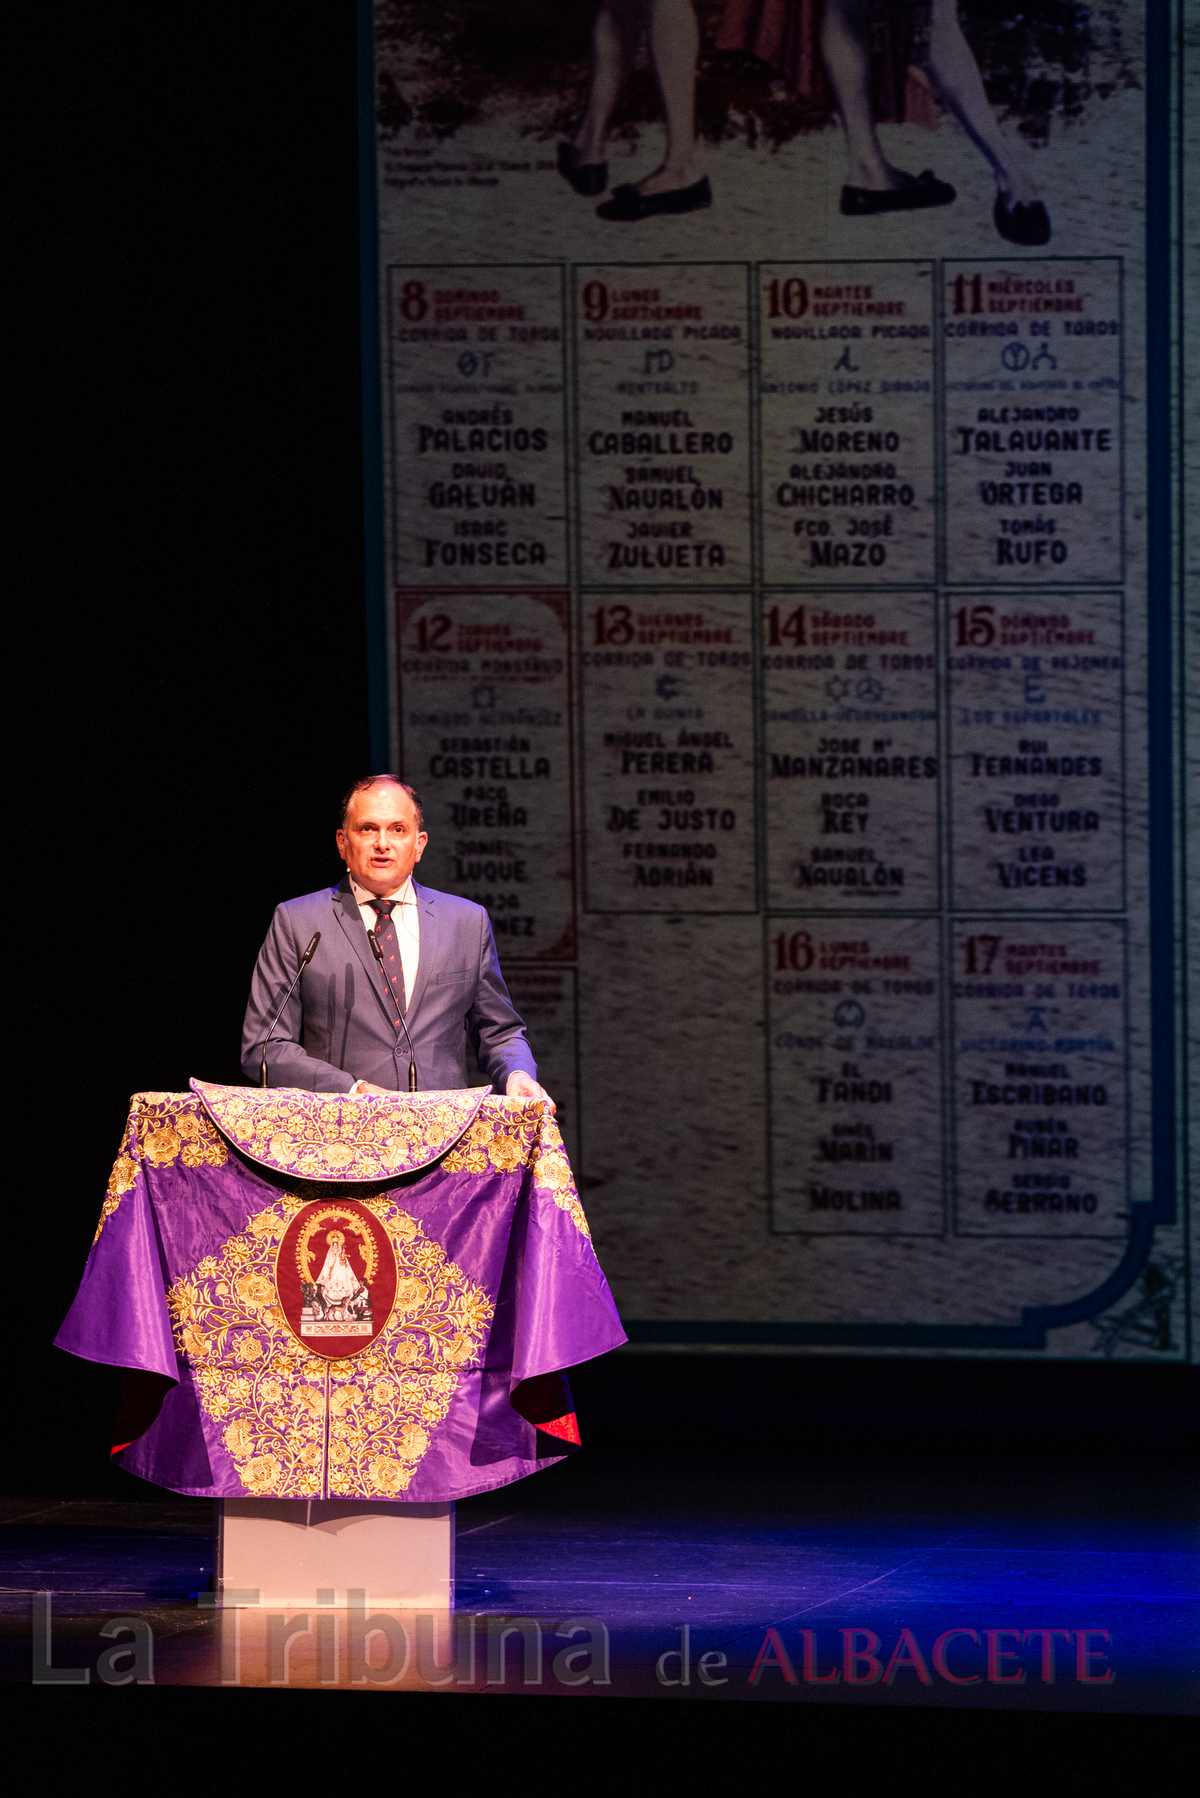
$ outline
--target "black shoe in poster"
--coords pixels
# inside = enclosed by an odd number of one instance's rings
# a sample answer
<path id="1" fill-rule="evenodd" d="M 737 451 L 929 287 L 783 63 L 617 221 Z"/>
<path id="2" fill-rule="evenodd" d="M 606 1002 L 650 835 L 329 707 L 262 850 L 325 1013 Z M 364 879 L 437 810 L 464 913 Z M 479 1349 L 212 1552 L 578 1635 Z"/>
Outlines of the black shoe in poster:
<path id="1" fill-rule="evenodd" d="M 1031 247 L 1045 245 L 1051 238 L 1051 225 L 1045 205 L 1040 201 L 1012 204 L 1004 194 L 997 194 L 993 216 L 997 231 L 1005 240 L 1018 245 Z"/>
<path id="2" fill-rule="evenodd" d="M 573 144 L 565 141 L 559 143 L 557 164 L 558 170 L 580 196 L 593 198 L 603 193 L 608 185 L 607 163 L 583 164 L 578 161 L 578 152 Z"/>
<path id="3" fill-rule="evenodd" d="M 633 185 L 622 185 L 615 189 L 613 198 L 597 208 L 597 216 L 610 221 L 635 222 L 654 215 L 681 214 L 709 207 L 713 203 L 709 179 L 705 177 L 690 186 L 661 193 L 646 194 Z"/>
<path id="4" fill-rule="evenodd" d="M 952 203 L 957 197 L 954 187 L 938 179 L 931 170 L 925 170 L 918 177 L 896 170 L 897 185 L 882 190 L 843 186 L 839 208 L 843 216 L 867 216 L 937 207 Z"/>

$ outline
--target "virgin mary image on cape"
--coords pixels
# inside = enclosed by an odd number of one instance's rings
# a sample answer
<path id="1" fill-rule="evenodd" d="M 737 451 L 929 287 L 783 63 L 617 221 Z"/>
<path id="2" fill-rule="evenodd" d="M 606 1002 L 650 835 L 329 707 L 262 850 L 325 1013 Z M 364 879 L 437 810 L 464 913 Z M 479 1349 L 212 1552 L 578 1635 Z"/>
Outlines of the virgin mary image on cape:
<path id="1" fill-rule="evenodd" d="M 346 1333 L 354 1333 L 356 1328 L 370 1332 L 371 1306 L 369 1290 L 354 1270 L 347 1254 L 344 1232 L 332 1229 L 327 1236 L 327 1253 L 320 1273 L 315 1283 L 314 1302 L 309 1309 L 311 1314 L 327 1322 L 344 1323 L 348 1328 Z"/>

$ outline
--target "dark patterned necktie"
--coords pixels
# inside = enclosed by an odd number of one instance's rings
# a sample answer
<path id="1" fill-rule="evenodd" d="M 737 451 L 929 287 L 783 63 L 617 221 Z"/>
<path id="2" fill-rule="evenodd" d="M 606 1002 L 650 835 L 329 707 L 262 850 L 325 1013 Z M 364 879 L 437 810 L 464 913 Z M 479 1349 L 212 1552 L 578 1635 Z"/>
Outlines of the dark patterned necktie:
<path id="1" fill-rule="evenodd" d="M 401 1012 L 406 1011 L 406 996 L 403 966 L 392 912 L 402 902 L 398 900 L 374 898 L 367 902 L 378 916 L 374 934 L 382 952 L 384 973 L 394 994 Z M 400 1021 L 396 1018 L 395 1027 L 400 1030 Z"/>

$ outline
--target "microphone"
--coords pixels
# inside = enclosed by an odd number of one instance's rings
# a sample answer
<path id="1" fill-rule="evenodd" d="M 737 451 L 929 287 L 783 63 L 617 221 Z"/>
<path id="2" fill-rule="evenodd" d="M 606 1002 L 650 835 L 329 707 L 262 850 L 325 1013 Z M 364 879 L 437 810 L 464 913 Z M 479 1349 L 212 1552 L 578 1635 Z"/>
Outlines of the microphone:
<path id="1" fill-rule="evenodd" d="M 368 931 L 368 939 L 373 953 L 383 975 L 385 984 L 394 1004 L 398 1018 L 407 1040 L 410 1052 L 410 1061 L 408 1087 L 410 1093 L 418 1090 L 415 1054 L 405 1018 L 384 968 L 382 949 L 373 931 Z"/>
<path id="2" fill-rule="evenodd" d="M 267 1048 L 277 1024 L 303 972 L 313 957 L 321 938 L 321 932 L 316 932 L 300 958 L 299 965 L 275 1016 L 262 1046 L 262 1054 L 260 1074 L 260 1087 L 265 1089 L 267 1085 Z"/>

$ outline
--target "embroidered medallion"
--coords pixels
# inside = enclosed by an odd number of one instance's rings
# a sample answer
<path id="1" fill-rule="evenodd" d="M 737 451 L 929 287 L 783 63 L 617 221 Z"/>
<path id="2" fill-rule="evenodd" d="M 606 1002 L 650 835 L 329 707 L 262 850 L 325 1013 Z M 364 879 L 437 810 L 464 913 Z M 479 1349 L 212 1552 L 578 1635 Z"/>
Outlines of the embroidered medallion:
<path id="1" fill-rule="evenodd" d="M 394 1246 L 380 1221 L 363 1203 L 339 1199 L 335 1204 L 309 1203 L 291 1220 L 281 1242 L 275 1268 L 276 1293 L 285 1323 L 307 1350 L 330 1359 L 349 1358 L 364 1351 L 384 1329 L 394 1308 L 398 1276 Z"/>

